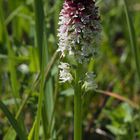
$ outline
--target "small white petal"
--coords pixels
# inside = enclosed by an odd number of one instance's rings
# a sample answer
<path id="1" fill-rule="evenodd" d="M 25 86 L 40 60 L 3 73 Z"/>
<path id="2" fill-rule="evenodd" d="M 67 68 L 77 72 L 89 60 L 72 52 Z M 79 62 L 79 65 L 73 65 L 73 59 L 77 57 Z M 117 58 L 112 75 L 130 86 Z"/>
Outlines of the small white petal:
<path id="1" fill-rule="evenodd" d="M 95 79 L 96 75 L 92 72 L 88 72 L 87 74 L 86 72 L 86 75 L 84 83 L 82 87 L 86 90 L 85 91 L 93 90 L 97 88 L 97 85 L 94 79 Z"/>
<path id="2" fill-rule="evenodd" d="M 59 75 L 60 83 L 71 82 L 73 79 L 72 75 L 70 73 L 70 67 L 68 63 L 60 62 L 60 65 L 57 67 L 61 70 L 60 71 Z"/>

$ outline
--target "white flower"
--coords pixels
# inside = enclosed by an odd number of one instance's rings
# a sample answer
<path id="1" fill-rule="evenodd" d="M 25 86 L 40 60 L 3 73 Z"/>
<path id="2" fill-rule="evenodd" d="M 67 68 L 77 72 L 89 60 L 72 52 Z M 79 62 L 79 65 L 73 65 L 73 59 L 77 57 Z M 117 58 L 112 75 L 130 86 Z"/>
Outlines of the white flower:
<path id="1" fill-rule="evenodd" d="M 68 63 L 60 62 L 60 65 L 57 67 L 61 70 L 60 71 L 59 75 L 60 83 L 71 82 L 73 79 L 72 75 L 70 73 L 70 67 Z"/>
<path id="2" fill-rule="evenodd" d="M 27 74 L 29 72 L 29 68 L 28 65 L 24 64 L 22 64 L 18 66 L 18 70 L 22 72 L 23 73 Z"/>
<path id="3" fill-rule="evenodd" d="M 86 75 L 84 83 L 82 87 L 83 89 L 84 87 L 85 91 L 93 90 L 97 88 L 97 85 L 94 79 L 95 79 L 96 75 L 92 72 L 88 72 L 87 74 L 86 72 Z"/>

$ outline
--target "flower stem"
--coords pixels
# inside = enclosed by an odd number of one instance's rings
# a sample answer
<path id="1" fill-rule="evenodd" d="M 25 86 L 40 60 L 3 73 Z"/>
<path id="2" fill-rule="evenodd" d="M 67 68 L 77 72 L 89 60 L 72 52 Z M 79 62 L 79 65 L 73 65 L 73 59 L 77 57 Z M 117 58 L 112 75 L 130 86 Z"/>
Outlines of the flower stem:
<path id="1" fill-rule="evenodd" d="M 79 75 L 77 70 L 76 75 L 76 80 L 75 87 L 74 102 L 74 140 L 82 140 L 82 107 L 81 92 L 81 88 L 79 82 Z"/>

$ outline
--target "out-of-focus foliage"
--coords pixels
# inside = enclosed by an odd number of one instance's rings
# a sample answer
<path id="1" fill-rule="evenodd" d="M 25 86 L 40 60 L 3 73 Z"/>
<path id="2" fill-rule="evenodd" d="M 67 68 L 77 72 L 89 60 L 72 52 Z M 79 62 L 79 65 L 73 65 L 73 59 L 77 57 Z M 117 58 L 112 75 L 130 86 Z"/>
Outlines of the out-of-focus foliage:
<path id="1" fill-rule="evenodd" d="M 35 29 L 35 23 L 34 0 L 0 0 L 0 70 L 0 98 L 14 116 L 16 116 L 21 104 L 30 93 L 30 95 L 17 121 L 21 127 L 22 132 L 25 134 L 30 134 L 36 116 L 39 90 L 39 84 L 32 90 L 34 82 L 40 70 L 39 66 L 38 51 L 36 44 Z M 130 41 L 123 0 L 98 0 L 97 3 L 99 7 L 101 17 L 102 31 L 101 43 L 99 47 L 99 53 L 95 61 L 91 61 L 89 65 L 89 70 L 95 71 L 96 75 L 96 79 L 99 89 L 117 94 L 130 100 L 139 107 L 140 100 L 140 82 L 137 75 L 134 56 L 132 52 Z M 125 100 L 122 100 L 93 91 L 85 94 L 83 98 L 83 140 L 140 140 L 140 110 Z M 46 87 L 46 93 L 52 92 L 55 103 L 54 115 L 55 119 L 54 125 L 56 138 L 58 140 L 72 140 L 73 136 L 73 87 L 69 88 L 69 85 L 62 85 L 58 83 L 58 67 L 59 60 L 56 58 L 54 64 L 48 76 L 50 89 L 49 91 Z M 49 63 L 55 52 L 58 47 L 57 44 L 58 43 L 57 32 L 59 16 L 63 1 L 61 0 L 44 0 L 45 27 L 44 31 L 46 38 L 45 44 L 48 50 L 47 64 Z M 140 47 L 140 0 L 127 0 L 128 3 L 129 13 L 132 19 L 136 34 L 137 47 Z M 5 114 L 0 109 L 0 139 L 7 140 L 15 140 L 16 134 L 9 123 Z M 40 136 L 43 140 L 45 129 L 42 124 L 39 132 Z M 49 123 L 42 118 L 42 123 Z M 7 30 L 8 40 L 5 30 L 5 26 Z M 2 24 L 2 16 L 4 19 L 4 24 Z M 47 113 L 43 109 L 42 113 Z"/>

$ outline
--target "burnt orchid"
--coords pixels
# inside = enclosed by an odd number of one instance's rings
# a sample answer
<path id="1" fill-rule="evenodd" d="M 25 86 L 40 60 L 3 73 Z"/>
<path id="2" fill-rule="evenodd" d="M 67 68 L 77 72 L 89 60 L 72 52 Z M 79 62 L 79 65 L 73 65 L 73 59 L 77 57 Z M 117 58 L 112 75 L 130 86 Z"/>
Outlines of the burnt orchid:
<path id="1" fill-rule="evenodd" d="M 80 63 L 86 62 L 90 60 L 90 58 L 95 56 L 96 52 L 96 47 L 99 41 L 100 35 L 101 26 L 100 25 L 100 18 L 98 14 L 98 9 L 95 5 L 95 2 L 92 0 L 65 0 L 63 6 L 63 8 L 60 13 L 59 22 L 58 36 L 59 38 L 59 46 L 58 51 L 60 51 L 61 52 L 63 57 L 65 57 L 67 53 L 69 55 L 74 55 L 76 59 Z M 93 46 L 94 44 L 94 48 Z"/>
<path id="2" fill-rule="evenodd" d="M 59 69 L 60 69 L 59 78 L 61 83 L 69 82 L 73 85 L 75 93 L 74 94 L 74 140 L 82 140 L 82 98 L 84 94 L 84 92 L 97 88 L 97 86 L 94 79 L 96 75 L 92 72 L 88 72 L 88 63 L 90 62 L 91 58 L 94 58 L 97 53 L 97 47 L 99 43 L 100 37 L 101 26 L 100 23 L 100 18 L 98 12 L 98 7 L 95 6 L 95 1 L 93 0 L 65 0 L 63 6 L 63 7 L 60 13 L 59 22 L 59 27 L 58 31 L 59 43 L 58 42 L 59 47 L 57 51 L 61 52 L 61 58 L 63 58 L 68 63 L 60 62 Z M 71 58 L 74 58 L 75 62 L 76 62 L 76 66 L 73 67 L 73 65 L 67 58 L 69 57 L 72 56 Z M 74 71 L 71 73 L 69 72 Z"/>

